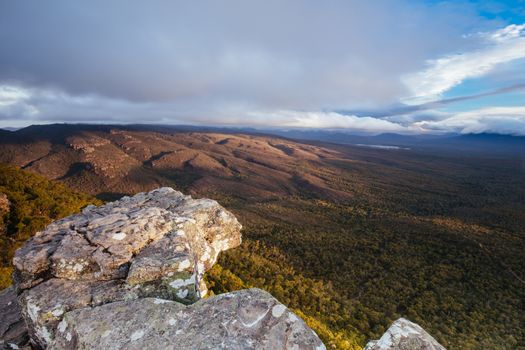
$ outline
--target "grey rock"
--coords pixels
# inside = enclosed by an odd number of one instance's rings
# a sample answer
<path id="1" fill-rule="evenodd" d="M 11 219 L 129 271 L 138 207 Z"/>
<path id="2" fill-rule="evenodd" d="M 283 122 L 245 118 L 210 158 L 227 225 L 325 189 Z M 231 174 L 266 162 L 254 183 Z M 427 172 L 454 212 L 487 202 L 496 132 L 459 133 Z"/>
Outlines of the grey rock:
<path id="1" fill-rule="evenodd" d="M 110 302 L 148 297 L 157 297 L 187 303 L 198 301 L 206 292 L 206 287 L 202 279 L 203 274 L 215 263 L 220 252 L 239 245 L 241 241 L 240 225 L 235 217 L 216 202 L 208 199 L 194 199 L 170 188 L 161 188 L 147 193 L 141 193 L 99 207 L 88 206 L 79 214 L 70 216 L 51 224 L 43 231 L 39 232 L 17 251 L 13 260 L 15 268 L 14 279 L 16 287 L 20 294 L 19 303 L 32 340 L 37 346 L 44 347 L 53 339 L 56 328 L 64 313 L 80 308 L 95 306 Z"/>
<path id="2" fill-rule="evenodd" d="M 229 349 L 325 349 L 324 345 L 315 333 L 297 316 L 269 294 L 259 289 L 250 289 L 220 295 L 201 300 L 189 306 L 163 299 L 147 298 L 130 301 L 116 302 L 93 308 L 84 308 L 66 313 L 58 328 L 55 338 L 49 349 Z"/>
<path id="3" fill-rule="evenodd" d="M 18 301 L 30 336 L 35 345 L 43 347 L 52 339 L 56 327 L 66 312 L 89 306 L 96 306 L 119 300 L 130 300 L 139 298 L 140 292 L 128 285 L 123 280 L 101 281 L 78 281 L 53 278 L 25 291 L 18 297 Z"/>
<path id="4" fill-rule="evenodd" d="M 0 291 L 0 349 L 17 349 L 29 348 L 29 336 L 27 330 L 27 328 L 19 308 L 14 287 L 10 287 Z"/>
<path id="5" fill-rule="evenodd" d="M 420 326 L 403 318 L 400 318 L 394 322 L 380 339 L 375 341 L 370 341 L 363 350 L 447 350 L 441 345 Z"/>

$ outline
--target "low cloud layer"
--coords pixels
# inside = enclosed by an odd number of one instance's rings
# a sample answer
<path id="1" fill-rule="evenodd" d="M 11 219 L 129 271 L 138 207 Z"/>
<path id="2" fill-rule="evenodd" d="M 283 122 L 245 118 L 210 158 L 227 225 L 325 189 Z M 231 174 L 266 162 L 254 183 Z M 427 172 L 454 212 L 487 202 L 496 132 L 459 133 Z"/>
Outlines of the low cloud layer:
<path id="1" fill-rule="evenodd" d="M 456 113 L 445 117 L 440 120 L 427 120 L 415 122 L 413 125 L 419 127 L 423 130 L 433 131 L 431 130 L 448 132 L 452 131 L 462 133 L 495 133 L 515 135 L 525 135 L 525 107 L 490 107 L 464 112 Z"/>
<path id="2" fill-rule="evenodd" d="M 458 127 L 454 121 L 462 115 L 436 110 L 443 94 L 469 78 L 482 76 L 501 65 L 525 58 L 524 25 L 512 25 L 480 17 L 473 4 L 400 1 L 331 1 L 325 2 L 281 1 L 250 2 L 229 0 L 225 2 L 206 1 L 195 4 L 179 1 L 157 1 L 130 4 L 124 1 L 73 2 L 64 0 L 43 3 L 22 0 L 0 4 L 0 126 L 22 126 L 34 123 L 65 122 L 85 122 L 192 124 L 275 127 L 343 128 L 373 132 L 431 132 L 479 130 L 484 128 Z M 495 122 L 479 122 L 489 127 L 484 131 L 508 130 L 497 122 L 522 129 L 520 115 L 512 117 L 491 115 Z M 360 111 L 373 110 L 377 113 L 337 113 L 341 110 Z M 413 104 L 429 101 L 437 104 L 418 107 Z"/>

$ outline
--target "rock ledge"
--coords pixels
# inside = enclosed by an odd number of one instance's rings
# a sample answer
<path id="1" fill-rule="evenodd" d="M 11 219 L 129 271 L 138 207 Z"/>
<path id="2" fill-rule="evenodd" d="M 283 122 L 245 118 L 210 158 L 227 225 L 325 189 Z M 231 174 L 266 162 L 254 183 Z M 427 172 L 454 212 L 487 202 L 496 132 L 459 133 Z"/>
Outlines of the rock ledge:
<path id="1" fill-rule="evenodd" d="M 268 293 L 258 289 L 250 289 L 225 294 L 201 300 L 189 306 L 161 299 L 147 298 L 131 301 L 116 302 L 93 308 L 80 309 L 67 313 L 59 325 L 56 338 L 49 348 L 54 350 L 77 349 L 127 349 L 131 350 L 156 349 L 312 349 L 322 350 L 324 346 L 315 333 L 307 327 L 305 323 Z"/>

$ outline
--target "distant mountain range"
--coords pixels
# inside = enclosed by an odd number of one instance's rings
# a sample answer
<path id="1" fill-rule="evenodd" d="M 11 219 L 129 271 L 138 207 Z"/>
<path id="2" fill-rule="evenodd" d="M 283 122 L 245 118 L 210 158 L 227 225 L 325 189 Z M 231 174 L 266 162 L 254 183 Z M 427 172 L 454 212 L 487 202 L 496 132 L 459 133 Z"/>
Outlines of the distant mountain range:
<path id="1" fill-rule="evenodd" d="M 422 151 L 428 150 L 455 151 L 459 150 L 477 153 L 502 154 L 525 154 L 525 136 L 519 136 L 487 133 L 471 134 L 464 134 L 450 133 L 438 135 L 429 134 L 411 135 L 405 135 L 393 133 L 384 133 L 376 135 L 357 134 L 341 129 L 328 130 L 322 129 L 290 129 L 270 128 L 266 129 L 242 127 L 238 128 L 226 127 L 214 127 L 182 125 L 144 125 L 140 124 L 122 125 L 96 125 L 74 124 L 51 124 L 49 125 L 33 125 L 22 129 L 10 128 L 0 129 L 0 138 L 13 137 L 34 137 L 41 132 L 54 134 L 73 131 L 77 129 L 92 130 L 106 130 L 110 128 L 118 128 L 127 130 L 165 132 L 191 132 L 240 133 L 265 136 L 272 135 L 291 139 L 324 142 L 349 145 L 370 145 L 393 146 L 415 149 Z"/>
<path id="2" fill-rule="evenodd" d="M 352 145 L 375 145 L 396 146 L 414 148 L 420 150 L 432 150 L 453 151 L 458 150 L 487 153 L 500 153 L 525 154 L 525 136 L 517 136 L 485 133 L 477 134 L 451 134 L 451 133 L 440 135 L 404 135 L 393 133 L 385 133 L 377 135 L 354 135 L 344 131 L 308 130 L 269 130 L 265 132 L 293 139 L 318 141 Z"/>

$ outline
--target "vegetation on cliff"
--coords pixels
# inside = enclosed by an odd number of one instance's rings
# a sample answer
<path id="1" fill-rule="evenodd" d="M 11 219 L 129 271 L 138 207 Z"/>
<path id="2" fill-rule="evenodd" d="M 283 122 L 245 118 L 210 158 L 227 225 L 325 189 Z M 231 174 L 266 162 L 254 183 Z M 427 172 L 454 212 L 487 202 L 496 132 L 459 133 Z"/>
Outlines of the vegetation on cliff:
<path id="1" fill-rule="evenodd" d="M 89 196 L 70 189 L 60 183 L 48 180 L 44 177 L 27 172 L 18 168 L 0 163 L 0 193 L 6 194 L 8 208 L 3 209 L 0 218 L 0 251 L 1 255 L 0 266 L 0 290 L 11 284 L 12 262 L 14 251 L 36 232 L 40 230 L 53 221 L 74 213 L 79 212 L 81 208 L 89 204 L 99 204 L 101 202 Z"/>

